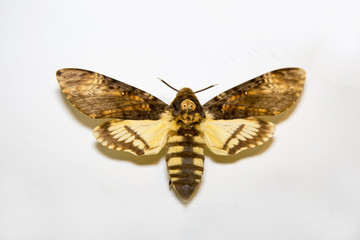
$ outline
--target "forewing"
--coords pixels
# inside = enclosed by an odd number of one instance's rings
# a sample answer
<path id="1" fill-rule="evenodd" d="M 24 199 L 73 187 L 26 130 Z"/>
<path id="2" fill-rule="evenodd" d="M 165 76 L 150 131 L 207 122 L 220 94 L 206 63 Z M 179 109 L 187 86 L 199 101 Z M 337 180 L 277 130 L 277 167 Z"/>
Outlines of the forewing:
<path id="1" fill-rule="evenodd" d="M 121 151 L 126 151 L 136 155 L 149 155 L 158 153 L 163 147 L 167 140 L 169 128 L 170 127 L 168 114 L 163 114 L 161 119 L 157 120 L 121 120 L 117 119 L 106 122 L 94 129 L 93 133 L 98 142 L 111 149 L 115 149 Z"/>
<path id="2" fill-rule="evenodd" d="M 270 72 L 248 81 L 224 92 L 207 102 L 204 106 L 205 111 L 212 119 L 229 119 L 244 118 L 252 116 L 271 116 L 276 115 L 289 108 L 292 104 L 296 102 L 302 91 L 305 80 L 305 70 L 298 68 L 286 68 Z"/>
<path id="3" fill-rule="evenodd" d="M 201 124 L 201 128 L 203 132 L 205 143 L 212 152 L 219 155 L 232 155 L 249 148 L 253 148 L 269 140 L 272 136 L 275 130 L 275 124 L 259 119 L 252 117 L 243 119 L 219 120 L 205 119 Z"/>
<path id="4" fill-rule="evenodd" d="M 60 69 L 56 74 L 59 85 L 63 92 L 74 106 L 82 112 L 93 118 L 109 118 L 130 119 L 139 120 L 148 119 L 155 120 L 160 119 L 161 114 L 164 112 L 167 105 L 163 102 L 150 94 L 129 85 L 95 72 L 78 69 Z"/>

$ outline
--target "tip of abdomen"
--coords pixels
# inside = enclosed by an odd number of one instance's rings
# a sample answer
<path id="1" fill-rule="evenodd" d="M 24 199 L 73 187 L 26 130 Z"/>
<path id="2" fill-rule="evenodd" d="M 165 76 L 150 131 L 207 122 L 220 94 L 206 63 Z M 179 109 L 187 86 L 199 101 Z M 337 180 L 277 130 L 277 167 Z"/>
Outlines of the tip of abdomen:
<path id="1" fill-rule="evenodd" d="M 197 183 L 189 184 L 178 184 L 174 183 L 173 185 L 175 190 L 179 196 L 180 196 L 182 200 L 188 200 L 194 192 L 198 184 Z"/>

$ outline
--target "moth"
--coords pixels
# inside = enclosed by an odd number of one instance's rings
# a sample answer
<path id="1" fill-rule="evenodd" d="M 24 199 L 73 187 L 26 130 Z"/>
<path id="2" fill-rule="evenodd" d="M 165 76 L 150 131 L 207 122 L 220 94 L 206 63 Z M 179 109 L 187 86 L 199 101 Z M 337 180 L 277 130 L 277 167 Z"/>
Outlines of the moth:
<path id="1" fill-rule="evenodd" d="M 202 106 L 194 93 L 190 88 L 181 88 L 170 105 L 144 91 L 101 74 L 87 70 L 67 68 L 58 70 L 56 74 L 60 88 L 72 104 L 78 110 L 92 118 L 113 118 L 94 128 L 93 133 L 98 142 L 111 149 L 129 152 L 138 156 L 156 154 L 166 145 L 167 149 L 166 162 L 171 186 L 182 200 L 188 200 L 193 194 L 200 182 L 204 169 L 204 147 L 206 146 L 214 153 L 220 155 L 232 155 L 249 148 L 253 148 L 266 142 L 273 136 L 275 129 L 274 124 L 258 117 L 265 116 L 274 116 L 286 110 L 296 102 L 302 92 L 305 80 L 305 70 L 298 68 L 286 68 L 269 72 L 232 88 L 216 96 Z"/>

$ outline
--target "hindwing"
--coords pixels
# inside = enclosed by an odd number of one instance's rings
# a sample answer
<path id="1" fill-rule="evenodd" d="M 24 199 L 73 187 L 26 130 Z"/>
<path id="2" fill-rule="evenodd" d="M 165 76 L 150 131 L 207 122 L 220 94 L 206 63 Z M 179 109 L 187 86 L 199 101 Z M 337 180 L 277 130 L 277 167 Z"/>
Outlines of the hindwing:
<path id="1" fill-rule="evenodd" d="M 93 118 L 114 118 L 125 119 L 142 120 L 147 119 L 152 120 L 156 120 L 160 119 L 161 115 L 165 110 L 168 105 L 148 93 L 124 83 L 98 73 L 86 70 L 69 68 L 58 70 L 56 74 L 59 85 L 63 92 L 74 106 L 82 112 Z"/>
<path id="2" fill-rule="evenodd" d="M 106 122 L 94 129 L 93 133 L 98 142 L 111 149 L 126 151 L 136 155 L 149 155 L 158 153 L 166 143 L 170 126 L 169 121 L 170 121 L 169 114 L 164 114 L 160 120 L 121 120 L 117 119 Z"/>
<path id="3" fill-rule="evenodd" d="M 252 116 L 271 116 L 276 115 L 289 108 L 299 97 L 304 85 L 305 77 L 305 70 L 298 68 L 284 68 L 267 73 L 246 82 L 228 90 L 220 94 L 206 103 L 203 106 L 206 113 L 214 119 L 231 119 L 244 118 Z"/>
<path id="4" fill-rule="evenodd" d="M 201 126 L 204 136 L 205 143 L 212 152 L 219 155 L 232 155 L 249 148 L 253 148 L 269 140 L 272 136 L 275 130 L 275 124 L 259 119 L 252 117 L 242 119 L 220 120 L 205 119 L 201 124 Z"/>

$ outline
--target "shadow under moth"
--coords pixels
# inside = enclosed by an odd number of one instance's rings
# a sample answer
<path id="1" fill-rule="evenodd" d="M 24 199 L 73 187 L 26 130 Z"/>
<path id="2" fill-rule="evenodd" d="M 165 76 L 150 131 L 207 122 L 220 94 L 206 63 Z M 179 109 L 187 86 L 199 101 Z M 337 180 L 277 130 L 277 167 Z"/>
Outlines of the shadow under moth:
<path id="1" fill-rule="evenodd" d="M 191 88 L 183 88 L 179 90 L 173 102 L 169 105 L 148 93 L 129 85 L 98 73 L 86 70 L 69 68 L 56 71 L 56 75 L 60 88 L 69 100 L 78 110 L 92 118 L 114 118 L 96 127 L 93 133 L 98 142 L 111 149 L 126 151 L 138 156 L 156 154 L 166 145 L 167 149 L 166 160 L 171 185 L 182 200 L 188 200 L 200 183 L 204 168 L 204 149 L 205 145 L 214 153 L 220 155 L 232 155 L 246 149 L 261 145 L 272 137 L 276 128 L 274 124 L 256 117 L 277 115 L 287 109 L 295 103 L 302 91 L 305 80 L 305 71 L 299 68 L 284 68 L 267 73 L 234 87 L 218 95 L 203 105 L 201 105 Z"/>

